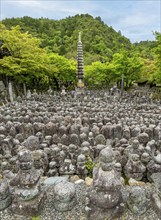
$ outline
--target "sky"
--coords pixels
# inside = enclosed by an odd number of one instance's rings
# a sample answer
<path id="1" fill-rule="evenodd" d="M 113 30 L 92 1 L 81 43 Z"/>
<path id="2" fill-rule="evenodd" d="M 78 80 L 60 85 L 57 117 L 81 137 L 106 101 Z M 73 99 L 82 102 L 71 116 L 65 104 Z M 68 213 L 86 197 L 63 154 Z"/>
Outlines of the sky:
<path id="1" fill-rule="evenodd" d="M 113 27 L 117 31 L 121 31 L 122 35 L 130 39 L 132 43 L 141 41 L 146 40 L 155 40 L 154 32 L 156 31 L 161 32 L 161 0 L 69 0 L 6 0 L 0 0 L 0 19 L 15 17 L 19 17 L 28 16 L 35 18 L 45 17 L 51 19 L 61 19 L 78 14 L 84 14 L 88 13 L 94 17 L 100 16 L 102 20 L 106 24 Z"/>

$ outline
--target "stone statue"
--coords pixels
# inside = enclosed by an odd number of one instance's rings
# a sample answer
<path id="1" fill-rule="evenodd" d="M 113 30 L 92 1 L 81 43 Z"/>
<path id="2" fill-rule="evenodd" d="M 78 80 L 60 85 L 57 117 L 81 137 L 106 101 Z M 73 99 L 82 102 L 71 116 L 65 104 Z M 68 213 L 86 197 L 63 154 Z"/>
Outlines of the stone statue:
<path id="1" fill-rule="evenodd" d="M 40 211 L 42 207 L 43 202 L 45 198 L 45 193 L 41 191 L 40 178 L 41 172 L 40 170 L 36 170 L 33 166 L 33 158 L 32 153 L 28 150 L 23 150 L 19 152 L 18 157 L 19 170 L 17 174 L 10 182 L 11 190 L 13 198 L 12 207 L 12 211 L 17 214 L 22 215 L 33 216 L 39 214 Z"/>
<path id="2" fill-rule="evenodd" d="M 137 215 L 141 215 L 145 213 L 148 209 L 150 205 L 150 199 L 148 194 L 144 188 L 139 186 L 133 186 L 130 191 L 129 196 L 127 200 L 127 205 L 128 207 L 131 211 L 132 212 Z"/>
<path id="3" fill-rule="evenodd" d="M 89 201 L 87 206 L 88 214 L 89 219 L 97 219 L 102 220 L 106 218 L 111 219 L 113 219 L 120 216 L 124 210 L 124 203 L 121 190 L 122 188 L 122 184 L 117 172 L 115 171 L 114 167 L 115 163 L 114 158 L 114 154 L 111 147 L 107 147 L 102 150 L 101 151 L 99 157 L 99 166 L 94 168 L 93 173 L 93 185 L 90 190 L 88 196 Z"/>
<path id="4" fill-rule="evenodd" d="M 136 180 L 141 180 L 143 177 L 143 175 L 146 170 L 146 168 L 141 161 L 140 162 L 139 155 L 137 154 L 131 154 L 131 155 L 128 160 L 124 168 L 124 172 L 127 178 L 132 178 Z"/>
<path id="5" fill-rule="evenodd" d="M 8 184 L 6 180 L 0 179 L 0 211 L 7 208 L 11 203 L 12 199 L 11 201 L 11 197 L 9 193 L 9 188 Z"/>
<path id="6" fill-rule="evenodd" d="M 71 210 L 76 204 L 76 193 L 74 183 L 68 182 L 62 182 L 57 184 L 56 184 L 54 188 L 54 206 L 56 210 L 62 212 Z"/>

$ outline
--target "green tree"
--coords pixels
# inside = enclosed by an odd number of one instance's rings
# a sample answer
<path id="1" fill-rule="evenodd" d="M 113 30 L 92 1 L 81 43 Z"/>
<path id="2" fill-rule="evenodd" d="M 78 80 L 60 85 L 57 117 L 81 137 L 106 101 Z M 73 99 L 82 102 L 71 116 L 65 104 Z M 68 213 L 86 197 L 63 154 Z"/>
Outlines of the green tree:
<path id="1" fill-rule="evenodd" d="M 39 46 L 41 42 L 40 40 L 32 36 L 26 32 L 25 33 L 21 33 L 20 28 L 19 26 L 14 27 L 10 30 L 7 30 L 3 24 L 0 24 L 0 40 L 1 38 L 3 44 L 1 48 L 6 48 L 9 50 L 10 56 L 4 56 L 3 59 L 0 59 L 0 72 L 2 80 L 5 80 L 5 84 L 6 86 L 9 80 L 10 80 L 14 81 L 19 84 L 26 82 L 29 85 L 34 84 L 34 86 L 36 86 L 40 85 L 45 82 L 47 83 L 48 82 L 48 78 L 46 75 L 47 70 L 48 72 L 48 68 L 46 64 L 47 60 L 47 56 L 45 50 L 41 49 Z"/>
<path id="2" fill-rule="evenodd" d="M 21 26 L 21 30 L 25 32 L 27 31 L 34 36 L 42 39 L 41 46 L 43 48 L 47 47 L 51 52 L 57 53 L 64 56 L 68 58 L 76 58 L 75 53 L 77 46 L 78 34 L 81 30 L 82 34 L 82 39 L 83 45 L 84 55 L 88 54 L 90 57 L 90 59 L 85 59 L 85 64 L 90 64 L 95 61 L 107 60 L 107 57 L 111 59 L 113 54 L 120 51 L 121 47 L 128 50 L 132 47 L 130 41 L 112 28 L 107 25 L 102 21 L 100 17 L 93 18 L 90 14 L 82 14 L 80 15 L 70 16 L 65 19 L 59 20 L 53 20 L 42 18 L 37 19 L 26 16 L 22 18 L 16 18 L 6 19 L 2 21 L 6 26 L 7 28 L 11 28 L 11 26 L 15 26 L 19 24 Z M 98 60 L 95 59 L 98 54 Z"/>
<path id="3" fill-rule="evenodd" d="M 142 69 L 143 64 L 140 59 L 136 56 L 135 55 L 133 56 L 129 55 L 126 51 L 122 51 L 119 53 L 114 54 L 112 62 L 115 68 L 115 72 L 114 75 L 115 81 L 119 84 L 121 83 L 121 79 L 123 74 L 124 74 L 124 78 L 126 85 L 126 87 L 129 87 L 133 81 L 135 81 L 139 80 L 141 72 L 141 67 Z"/>
<path id="4" fill-rule="evenodd" d="M 154 73 L 156 72 L 157 68 L 155 64 L 154 60 L 148 59 L 149 58 L 144 59 L 146 58 L 141 58 L 143 65 L 141 72 L 141 75 L 139 80 L 140 82 L 144 82 L 147 81 L 151 83 L 152 81 L 153 83 L 154 77 Z"/>
<path id="5" fill-rule="evenodd" d="M 16 85 L 20 85 L 26 83 L 30 89 L 36 88 L 38 90 L 48 89 L 49 86 L 55 86 L 58 90 L 63 84 L 67 87 L 72 85 L 73 87 L 76 83 L 76 61 L 72 60 L 69 60 L 64 57 L 50 52 L 52 51 L 48 48 L 44 49 L 40 48 L 41 40 L 32 36 L 31 34 L 28 34 L 28 32 L 22 33 L 19 26 L 14 27 L 10 30 L 6 29 L 6 27 L 2 24 L 0 24 L 0 28 L 1 32 L 0 34 L 0 38 L 3 42 L 2 49 L 7 48 L 9 51 L 10 56 L 4 56 L 0 61 L 0 68 L 1 66 L 0 74 L 3 79 L 7 80 L 6 86 L 9 80 L 14 81 Z"/>
<path id="6" fill-rule="evenodd" d="M 50 54 L 52 53 L 48 54 L 48 64 L 50 69 L 48 73 L 49 78 L 50 82 L 50 84 L 53 84 L 53 80 L 55 82 L 57 89 L 61 89 L 59 88 L 64 85 L 64 86 L 68 87 L 73 86 L 75 85 L 77 80 L 76 75 L 76 61 L 72 60 L 69 60 L 64 57 L 57 54 Z"/>
<path id="7" fill-rule="evenodd" d="M 85 66 L 85 80 L 88 87 L 93 88 L 103 88 L 108 87 L 111 82 L 112 82 L 114 73 L 114 68 L 113 64 L 109 64 L 108 62 L 104 63 L 102 63 L 99 61 L 95 62 L 94 61 L 91 65 Z"/>
<path id="8" fill-rule="evenodd" d="M 155 49 L 155 58 L 156 70 L 153 76 L 153 81 L 157 83 L 161 83 L 161 33 L 156 32 L 155 35 L 156 35 L 156 39 L 157 45 Z"/>

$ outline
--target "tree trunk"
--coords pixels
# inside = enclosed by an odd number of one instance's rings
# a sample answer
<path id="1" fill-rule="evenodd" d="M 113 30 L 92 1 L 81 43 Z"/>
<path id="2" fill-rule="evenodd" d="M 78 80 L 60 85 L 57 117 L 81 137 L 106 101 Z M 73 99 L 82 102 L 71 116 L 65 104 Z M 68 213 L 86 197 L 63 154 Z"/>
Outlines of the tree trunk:
<path id="1" fill-rule="evenodd" d="M 55 84 L 57 88 L 57 90 L 60 90 L 59 84 L 56 78 L 57 77 L 52 78 L 54 79 Z"/>
<path id="2" fill-rule="evenodd" d="M 27 94 L 27 92 L 26 85 L 27 84 L 23 83 L 23 87 L 25 98 Z"/>
<path id="3" fill-rule="evenodd" d="M 7 76 L 3 74 L 2 75 L 2 80 L 5 86 L 5 88 L 8 88 L 9 84 L 9 81 Z"/>

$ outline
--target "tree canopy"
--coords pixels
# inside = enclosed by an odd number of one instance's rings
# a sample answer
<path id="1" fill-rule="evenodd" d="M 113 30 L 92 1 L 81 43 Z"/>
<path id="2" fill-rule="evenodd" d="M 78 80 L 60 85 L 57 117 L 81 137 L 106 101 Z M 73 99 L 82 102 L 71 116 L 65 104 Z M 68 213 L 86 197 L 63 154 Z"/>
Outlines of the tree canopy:
<path id="1" fill-rule="evenodd" d="M 70 16 L 65 19 L 59 20 L 53 20 L 45 18 L 41 18 L 37 19 L 26 16 L 22 18 L 16 18 L 6 19 L 2 21 L 4 25 L 8 28 L 12 26 L 20 25 L 22 31 L 27 31 L 34 36 L 42 39 L 41 47 L 46 47 L 52 52 L 57 53 L 64 56 L 69 59 L 72 58 L 76 59 L 77 54 L 76 53 L 78 34 L 81 30 L 82 34 L 83 50 L 84 50 L 85 64 L 90 64 L 94 61 L 101 61 L 108 58 L 110 59 L 114 53 L 118 52 L 121 48 L 130 49 L 132 45 L 129 39 L 121 35 L 121 32 L 117 32 L 111 27 L 107 25 L 98 17 L 94 18 L 88 14 L 82 14 L 80 15 Z M 91 59 L 87 58 L 90 54 Z"/>
<path id="2" fill-rule="evenodd" d="M 26 83 L 30 88 L 35 87 L 40 90 L 45 87 L 41 86 L 50 86 L 50 83 L 53 84 L 53 78 L 56 83 L 57 89 L 59 86 L 58 80 L 59 81 L 67 82 L 76 79 L 76 66 L 74 62 L 67 59 L 57 54 L 52 54 L 48 51 L 40 47 L 41 40 L 33 36 L 27 32 L 22 33 L 19 26 L 12 27 L 10 30 L 6 29 L 4 25 L 0 23 L 0 38 L 2 42 L 1 50 L 5 49 L 7 48 L 9 52 L 9 56 L 4 56 L 0 61 L 0 75 L 6 86 L 10 79 L 15 82 L 19 84 Z"/>
<path id="3" fill-rule="evenodd" d="M 43 18 L 38 19 L 29 17 L 5 19 L 0 24 L 0 76 L 6 86 L 11 79 L 17 85 L 21 85 L 25 83 L 31 89 L 35 88 L 40 91 L 51 87 L 55 89 L 60 89 L 63 85 L 68 88 L 72 88 L 76 85 L 77 79 L 76 75 L 77 71 L 77 67 L 76 63 L 77 57 L 77 49 L 78 33 L 82 31 L 82 37 L 84 57 L 85 67 L 85 82 L 88 87 L 102 88 L 107 87 L 115 83 L 120 84 L 122 75 L 124 74 L 125 85 L 128 87 L 134 82 L 143 81 L 148 81 L 154 83 L 161 83 L 161 33 L 155 33 L 156 37 L 156 41 L 142 41 L 139 43 L 132 44 L 129 39 L 123 36 L 120 31 L 116 31 L 104 23 L 100 17 L 93 18 L 91 15 L 83 14 L 82 15 L 70 16 L 65 19 L 59 20 L 54 20 Z"/>

